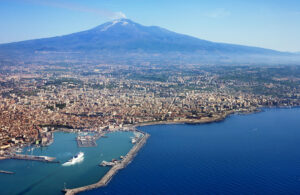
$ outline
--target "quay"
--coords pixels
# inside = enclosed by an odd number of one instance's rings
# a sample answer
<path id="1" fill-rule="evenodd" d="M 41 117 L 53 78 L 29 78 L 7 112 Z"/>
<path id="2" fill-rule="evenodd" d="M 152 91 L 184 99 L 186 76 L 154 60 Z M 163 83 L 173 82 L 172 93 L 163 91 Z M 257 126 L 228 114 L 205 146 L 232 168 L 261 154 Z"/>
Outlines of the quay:
<path id="1" fill-rule="evenodd" d="M 112 162 L 102 161 L 100 165 L 98 166 L 104 166 L 102 167 L 108 166 L 112 166 L 117 165 L 115 164 L 119 162 L 117 161 Z"/>
<path id="2" fill-rule="evenodd" d="M 96 133 L 96 134 L 92 136 L 88 135 L 84 136 L 79 136 L 76 138 L 78 147 L 96 147 L 97 145 L 96 141 L 101 137 L 104 137 L 105 133 Z"/>
<path id="3" fill-rule="evenodd" d="M 66 195 L 71 195 L 79 193 L 85 191 L 93 189 L 102 187 L 107 185 L 114 175 L 120 170 L 126 167 L 132 160 L 138 152 L 143 146 L 146 143 L 147 139 L 151 136 L 147 133 L 146 133 L 139 131 L 139 132 L 143 134 L 143 136 L 132 148 L 123 159 L 114 165 L 112 167 L 97 183 L 82 187 L 71 189 L 64 189 L 61 191 L 65 192 Z"/>
<path id="4" fill-rule="evenodd" d="M 50 163 L 59 163 L 59 162 L 58 160 L 57 162 L 55 157 L 41 156 L 28 155 L 18 154 L 12 154 L 6 157 L 9 159 L 26 160 L 38 161 Z"/>
<path id="5" fill-rule="evenodd" d="M 7 174 L 14 174 L 14 172 L 7 171 L 1 170 L 0 169 L 0 173 Z"/>

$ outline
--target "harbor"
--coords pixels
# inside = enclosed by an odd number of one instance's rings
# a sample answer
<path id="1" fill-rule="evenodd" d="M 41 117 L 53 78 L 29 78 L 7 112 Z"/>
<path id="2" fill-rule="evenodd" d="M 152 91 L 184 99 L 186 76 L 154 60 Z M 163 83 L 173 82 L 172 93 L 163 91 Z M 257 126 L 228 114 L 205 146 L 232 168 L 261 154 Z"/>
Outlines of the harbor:
<path id="1" fill-rule="evenodd" d="M 109 182 L 116 173 L 120 170 L 126 167 L 133 159 L 141 148 L 143 147 L 150 135 L 148 133 L 140 132 L 142 131 L 137 131 L 137 133 L 141 133 L 142 137 L 140 138 L 126 155 L 118 161 L 114 161 L 113 164 L 107 162 L 102 165 L 107 165 L 112 166 L 110 170 L 96 183 L 82 187 L 70 189 L 65 189 L 61 190 L 66 193 L 64 194 L 71 195 L 76 194 L 85 191 L 93 189 L 102 187 L 108 184 Z"/>
<path id="2" fill-rule="evenodd" d="M 0 162 L 1 170 L 14 172 L 16 174 L 0 173 L 1 187 L 1 194 L 24 194 L 25 190 L 29 194 L 37 194 L 46 189 L 49 194 L 61 194 L 61 190 L 65 188 L 65 187 L 71 189 L 89 185 L 97 182 L 108 172 L 111 167 L 102 167 L 98 165 L 104 160 L 109 161 L 125 155 L 132 149 L 133 145 L 130 138 L 135 137 L 133 131 L 122 130 L 116 131 L 104 131 L 105 135 L 96 141 L 97 145 L 96 147 L 78 147 L 76 139 L 77 139 L 78 135 L 83 136 L 89 135 L 94 136 L 97 132 L 88 132 L 54 131 L 54 141 L 51 145 L 44 147 L 38 147 L 34 144 L 23 148 L 17 152 L 19 159 L 11 158 L 13 153 L 7 153 Z M 77 163 L 67 163 L 65 167 L 63 164 L 67 162 L 80 152 L 84 152 L 84 160 Z M 27 158 L 34 156 L 45 156 L 49 157 L 48 160 L 52 157 L 57 158 L 52 161 L 58 161 L 61 163 L 48 163 L 44 161 Z M 17 182 L 21 184 L 16 188 L 8 184 Z M 30 188 L 33 182 L 43 181 L 37 184 L 36 184 L 34 188 Z M 26 155 L 28 157 L 25 159 L 22 155 Z"/>

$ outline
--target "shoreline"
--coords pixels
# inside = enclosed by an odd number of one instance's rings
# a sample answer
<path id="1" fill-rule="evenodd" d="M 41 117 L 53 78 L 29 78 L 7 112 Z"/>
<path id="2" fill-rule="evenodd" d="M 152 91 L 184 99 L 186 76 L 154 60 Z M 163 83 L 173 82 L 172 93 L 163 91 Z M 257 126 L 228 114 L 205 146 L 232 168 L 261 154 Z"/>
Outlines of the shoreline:
<path id="1" fill-rule="evenodd" d="M 165 121 L 160 121 L 144 122 L 132 125 L 131 127 L 137 128 L 139 127 L 155 125 L 167 125 L 186 124 L 196 124 L 194 125 L 201 124 L 205 124 L 209 123 L 220 122 L 224 120 L 231 115 L 237 114 L 244 115 L 253 114 L 263 112 L 264 109 L 289 109 L 300 108 L 300 106 L 275 106 L 265 107 L 261 106 L 263 107 L 256 107 L 256 108 L 252 110 L 240 111 L 233 111 L 235 110 L 229 111 L 221 115 L 219 115 L 215 117 L 206 117 L 199 119 L 185 119 L 181 120 Z"/>
<path id="2" fill-rule="evenodd" d="M 155 125 L 159 125 L 190 124 L 205 124 L 209 123 L 220 122 L 224 120 L 229 116 L 233 114 L 253 114 L 261 112 L 265 109 L 272 109 L 276 108 L 281 109 L 287 109 L 300 108 L 299 106 L 277 106 L 275 107 L 256 107 L 255 109 L 247 110 L 235 111 L 231 111 L 218 115 L 211 117 L 204 117 L 200 119 L 188 119 L 168 121 L 162 121 L 144 122 L 131 125 L 128 125 L 128 131 L 136 131 L 140 132 L 144 135 L 140 141 L 134 145 L 126 155 L 124 159 L 119 163 L 110 168 L 108 172 L 96 183 L 76 188 L 70 189 L 64 189 L 61 191 L 68 195 L 76 194 L 82 192 L 106 186 L 117 172 L 122 169 L 126 167 L 133 159 L 139 151 L 145 144 L 147 140 L 151 135 L 147 133 L 136 129 L 139 127 Z M 9 159 L 6 157 L 0 156 L 0 160 Z M 69 130 L 65 132 L 70 132 Z"/>
<path id="3" fill-rule="evenodd" d="M 224 120 L 229 116 L 233 114 L 251 114 L 261 112 L 261 108 L 257 108 L 253 110 L 241 111 L 230 111 L 223 114 L 212 117 L 205 117 L 198 119 L 185 119 L 181 120 L 165 121 L 160 121 L 146 122 L 140 123 L 133 125 L 131 125 L 135 128 L 146 126 L 157 125 L 163 125 L 188 124 L 205 124 L 209 123 L 220 122 Z"/>
<path id="4" fill-rule="evenodd" d="M 258 107 L 252 107 L 251 109 L 243 110 L 231 110 L 221 114 L 211 117 L 205 117 L 198 119 L 187 119 L 185 118 L 181 120 L 158 121 L 144 122 L 133 124 L 125 125 L 123 128 L 119 128 L 118 128 L 113 131 L 121 131 L 124 127 L 129 129 L 126 130 L 129 131 L 133 131 L 137 130 L 137 127 L 147 126 L 154 125 L 158 125 L 179 124 L 203 124 L 208 123 L 219 122 L 224 120 L 229 116 L 233 114 L 250 114 L 259 112 L 263 111 L 261 110 L 265 108 L 273 109 L 271 108 L 288 109 L 299 108 L 300 106 L 276 106 L 264 107 L 260 106 Z M 70 129 L 61 128 L 50 131 L 53 133 L 58 131 L 71 133 L 76 132 L 80 132 L 80 130 L 78 129 Z M 9 153 L 15 153 L 15 150 L 20 147 L 18 146 L 11 148 Z M 4 155 L 0 155 L 0 161 L 9 159 Z M 34 145 L 31 143 L 26 143 L 21 147 L 23 148 Z"/>
<path id="5" fill-rule="evenodd" d="M 110 170 L 96 183 L 85 186 L 80 187 L 71 189 L 63 189 L 62 191 L 67 195 L 72 195 L 77 194 L 81 192 L 88 191 L 93 189 L 100 188 L 106 186 L 117 172 L 122 169 L 126 167 L 133 159 L 137 154 L 139 150 L 143 147 L 147 140 L 150 136 L 148 133 L 141 131 L 137 129 L 138 127 L 156 125 L 180 124 L 202 124 L 218 122 L 225 120 L 229 115 L 237 113 L 245 114 L 249 114 L 259 112 L 261 112 L 261 110 L 257 108 L 253 109 L 255 110 L 239 111 L 231 111 L 224 114 L 213 117 L 207 117 L 200 119 L 189 119 L 174 121 L 159 121 L 140 123 L 133 125 L 127 126 L 131 129 L 136 129 L 130 131 L 137 131 L 143 134 L 144 135 L 142 139 L 136 144 L 133 147 L 127 154 L 123 160 L 119 163 L 110 168 Z"/>

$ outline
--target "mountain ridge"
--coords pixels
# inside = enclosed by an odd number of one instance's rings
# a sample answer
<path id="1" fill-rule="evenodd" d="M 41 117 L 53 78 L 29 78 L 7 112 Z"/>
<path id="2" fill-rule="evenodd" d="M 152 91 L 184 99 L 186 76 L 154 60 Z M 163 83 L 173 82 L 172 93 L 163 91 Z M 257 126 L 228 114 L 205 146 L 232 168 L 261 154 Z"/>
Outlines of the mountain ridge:
<path id="1" fill-rule="evenodd" d="M 92 54 L 102 56 L 101 59 L 103 59 L 107 56 L 120 56 L 129 54 L 132 56 L 140 56 L 140 55 L 153 57 L 153 55 L 159 55 L 161 59 L 169 55 L 173 58 L 175 54 L 185 59 L 196 58 L 200 61 L 209 57 L 224 58 L 228 60 L 233 57 L 238 59 L 241 55 L 256 56 L 283 56 L 296 55 L 289 52 L 282 52 L 274 50 L 257 47 L 208 41 L 191 36 L 170 31 L 166 29 L 156 26 L 145 26 L 134 22 L 128 19 L 120 19 L 108 22 L 87 30 L 66 35 L 10 43 L 0 44 L 0 56 L 4 54 L 11 56 L 21 55 L 24 57 L 29 56 L 46 58 L 45 54 L 50 54 L 69 53 L 69 58 L 77 58 L 79 54 L 73 55 L 70 53 Z"/>
<path id="2" fill-rule="evenodd" d="M 1 44 L 0 43 L 0 47 L 4 46 L 17 45 L 22 46 L 22 44 L 39 42 L 39 44 L 46 44 L 44 46 L 54 45 L 51 42 L 45 43 L 45 41 L 63 41 L 60 39 L 68 39 L 65 41 L 71 41 L 70 39 L 78 38 L 78 36 L 82 36 L 79 38 L 88 39 L 87 35 L 94 39 L 98 38 L 98 41 L 103 41 L 103 43 L 107 44 L 107 40 L 103 40 L 109 38 L 108 35 L 115 39 L 117 35 L 118 36 L 123 35 L 123 37 L 118 37 L 119 39 L 118 41 L 126 39 L 139 38 L 149 38 L 149 34 L 150 35 L 155 38 L 166 38 L 166 35 L 171 37 L 175 39 L 181 38 L 181 39 L 173 41 L 180 41 L 183 37 L 189 46 L 192 51 L 197 49 L 192 47 L 199 47 L 199 44 L 206 44 L 205 47 L 212 47 L 217 45 L 215 44 L 222 44 L 224 45 L 238 47 L 238 46 L 256 49 L 261 49 L 276 52 L 280 52 L 274 50 L 257 47 L 249 46 L 245 46 L 236 44 L 220 43 L 209 41 L 204 40 L 191 36 L 173 32 L 163 28 L 156 26 L 144 26 L 134 22 L 128 19 L 120 19 L 108 22 L 88 30 L 83 31 L 64 35 L 46 38 L 35 39 L 16 42 Z M 39 45 L 39 46 L 33 48 L 38 50 L 44 47 Z M 125 28 L 119 28 L 120 24 Z M 57 51 L 61 45 L 57 45 Z M 110 39 L 109 41 L 111 42 L 114 40 Z M 72 48 L 75 49 L 81 50 L 78 48 Z M 120 45 L 120 42 L 116 43 Z M 286 51 L 281 53 L 287 53 Z M 133 36 L 128 36 L 131 34 Z M 101 40 L 101 35 L 103 37 Z M 117 28 L 114 28 L 115 25 Z"/>

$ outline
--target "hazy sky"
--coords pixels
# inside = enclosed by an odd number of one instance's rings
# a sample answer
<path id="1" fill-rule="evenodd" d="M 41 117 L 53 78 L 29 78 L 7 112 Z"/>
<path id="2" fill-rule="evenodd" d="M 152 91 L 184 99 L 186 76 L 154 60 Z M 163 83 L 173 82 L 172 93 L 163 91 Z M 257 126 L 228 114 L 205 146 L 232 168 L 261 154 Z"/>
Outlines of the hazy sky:
<path id="1" fill-rule="evenodd" d="M 126 17 L 136 22 L 146 25 L 154 25 L 163 27 L 173 31 L 190 35 L 203 39 L 220 42 L 232 43 L 269 48 L 284 51 L 300 51 L 300 0 L 186 0 L 0 0 L 0 43 L 2 43 L 67 34 L 88 29 L 119 17 Z"/>

